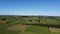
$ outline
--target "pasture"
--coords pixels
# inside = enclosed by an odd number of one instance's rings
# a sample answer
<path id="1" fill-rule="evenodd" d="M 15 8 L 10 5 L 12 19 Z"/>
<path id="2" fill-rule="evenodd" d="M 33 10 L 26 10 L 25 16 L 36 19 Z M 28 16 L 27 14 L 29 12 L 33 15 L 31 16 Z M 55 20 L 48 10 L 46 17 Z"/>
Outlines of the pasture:
<path id="1" fill-rule="evenodd" d="M 0 16 L 0 34 L 60 34 L 60 30 L 59 32 L 60 28 L 60 17 L 54 16 Z M 55 30 L 54 31 L 54 29 L 55 29 Z"/>

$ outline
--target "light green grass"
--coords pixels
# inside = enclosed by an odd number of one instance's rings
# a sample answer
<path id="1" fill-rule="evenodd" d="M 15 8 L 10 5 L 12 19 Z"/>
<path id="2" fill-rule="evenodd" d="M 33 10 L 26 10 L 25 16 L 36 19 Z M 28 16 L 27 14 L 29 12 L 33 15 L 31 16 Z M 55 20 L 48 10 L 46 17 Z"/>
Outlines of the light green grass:
<path id="1" fill-rule="evenodd" d="M 48 34 L 49 32 L 48 33 L 48 28 L 47 27 L 37 26 L 30 26 L 25 30 L 29 32 L 34 32 L 44 34 Z"/>
<path id="2" fill-rule="evenodd" d="M 44 24 L 48 24 L 59 25 L 60 23 L 60 21 L 59 21 L 55 19 L 50 18 L 46 17 L 48 18 L 40 18 L 40 23 Z"/>
<path id="3" fill-rule="evenodd" d="M 0 34 L 49 34 L 48 27 L 43 27 L 43 26 L 33 26 L 32 25 L 27 27 L 27 29 L 24 32 L 19 32 L 19 31 L 6 30 L 8 27 L 14 26 L 19 24 L 23 24 L 27 22 L 27 23 L 31 23 L 31 24 L 39 24 L 42 23 L 42 24 L 55 24 L 55 25 L 58 25 L 59 24 L 60 25 L 60 21 L 56 20 L 56 19 L 51 19 L 51 18 L 44 18 L 44 17 L 43 18 L 40 18 L 40 22 L 38 23 L 38 21 L 39 19 L 37 18 L 37 19 L 33 19 L 34 21 L 32 22 L 32 21 L 28 21 L 33 18 L 25 18 L 23 19 L 23 18 L 15 18 L 14 16 L 12 19 L 11 17 L 6 17 L 7 20 L 6 21 L 9 21 L 9 23 L 8 24 L 0 24 Z M 59 32 L 51 32 L 51 34 L 60 34 Z M 3 17 L 2 17 L 3 18 Z M 5 18 L 5 17 L 4 18 Z M 26 21 L 27 20 L 27 21 Z"/>

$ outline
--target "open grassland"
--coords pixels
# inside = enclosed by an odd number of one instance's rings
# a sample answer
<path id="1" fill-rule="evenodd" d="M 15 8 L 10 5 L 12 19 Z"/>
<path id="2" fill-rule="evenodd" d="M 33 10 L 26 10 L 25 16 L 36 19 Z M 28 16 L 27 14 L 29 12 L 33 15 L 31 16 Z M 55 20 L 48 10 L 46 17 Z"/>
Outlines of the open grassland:
<path id="1" fill-rule="evenodd" d="M 60 34 L 60 30 L 59 32 L 60 28 L 60 17 L 57 17 L 53 16 L 55 17 L 47 16 L 0 16 L 0 34 Z M 52 27 L 54 28 L 49 28 Z M 55 32 L 54 30 L 55 28 Z"/>
<path id="2" fill-rule="evenodd" d="M 28 32 L 33 32 L 43 34 L 48 34 L 49 32 L 48 33 L 48 28 L 47 27 L 39 26 L 30 26 L 25 30 Z"/>

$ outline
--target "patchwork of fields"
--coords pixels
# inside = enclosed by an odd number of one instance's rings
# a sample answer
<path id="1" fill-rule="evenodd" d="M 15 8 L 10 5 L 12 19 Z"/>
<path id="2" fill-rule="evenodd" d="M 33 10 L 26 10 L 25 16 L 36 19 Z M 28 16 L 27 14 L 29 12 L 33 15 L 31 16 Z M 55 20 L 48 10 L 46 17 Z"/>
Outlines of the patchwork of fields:
<path id="1" fill-rule="evenodd" d="M 0 16 L 0 34 L 60 34 L 60 17 L 54 16 Z"/>

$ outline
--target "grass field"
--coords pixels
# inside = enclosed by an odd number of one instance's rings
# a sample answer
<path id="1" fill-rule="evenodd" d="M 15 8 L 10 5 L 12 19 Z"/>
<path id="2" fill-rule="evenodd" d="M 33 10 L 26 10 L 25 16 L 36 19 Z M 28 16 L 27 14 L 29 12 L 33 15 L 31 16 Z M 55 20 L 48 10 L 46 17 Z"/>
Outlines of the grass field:
<path id="1" fill-rule="evenodd" d="M 51 26 L 51 23 L 52 25 L 59 26 L 60 27 L 59 25 L 60 25 L 60 18 L 59 17 L 56 17 L 54 16 L 54 17 L 48 17 L 48 16 L 39 17 L 39 16 L 0 16 L 0 34 L 60 34 L 60 32 L 54 32 L 52 31 L 52 32 L 49 29 L 48 25 L 50 25 Z M 26 25 L 27 23 L 28 25 Z M 35 24 L 35 25 L 34 25 Z M 42 24 L 42 25 L 41 24 Z M 40 26 L 41 25 L 41 26 Z M 44 26 L 45 25 L 45 26 Z M 53 26 L 52 26 L 53 27 Z M 60 29 L 60 28 L 59 29 Z M 58 31 L 58 30 L 57 31 Z"/>
<path id="2" fill-rule="evenodd" d="M 43 34 L 48 34 L 49 32 L 48 33 L 48 28 L 47 27 L 39 26 L 30 26 L 25 30 L 28 32 L 33 32 Z"/>

